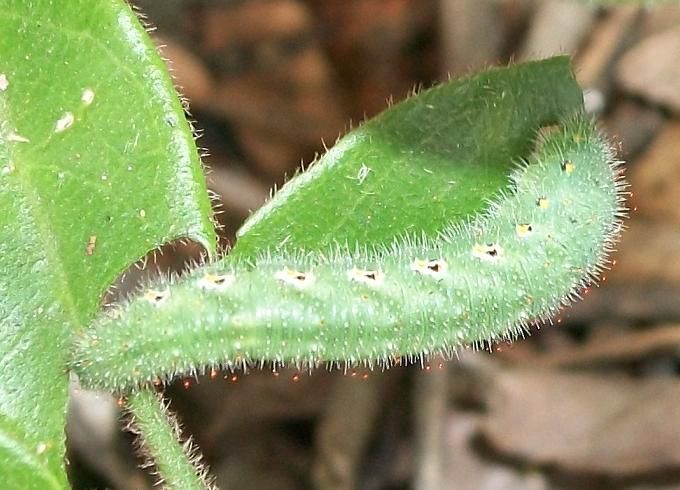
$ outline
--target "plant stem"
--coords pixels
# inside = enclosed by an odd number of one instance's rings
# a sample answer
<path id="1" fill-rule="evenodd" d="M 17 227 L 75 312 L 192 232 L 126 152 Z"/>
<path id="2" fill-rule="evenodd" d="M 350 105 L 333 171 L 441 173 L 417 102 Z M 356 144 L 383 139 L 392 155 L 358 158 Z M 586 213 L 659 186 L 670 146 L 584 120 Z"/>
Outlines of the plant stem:
<path id="1" fill-rule="evenodd" d="M 181 429 L 175 417 L 169 412 L 167 403 L 163 400 L 161 395 L 157 394 L 150 390 L 144 390 L 130 395 L 127 401 L 127 409 L 133 417 L 129 429 L 139 436 L 139 444 L 142 451 L 149 464 L 155 467 L 159 479 L 164 489 L 193 490 L 203 490 L 216 488 L 208 480 L 206 467 L 200 463 L 200 456 L 194 448 L 190 440 L 181 442 Z"/>

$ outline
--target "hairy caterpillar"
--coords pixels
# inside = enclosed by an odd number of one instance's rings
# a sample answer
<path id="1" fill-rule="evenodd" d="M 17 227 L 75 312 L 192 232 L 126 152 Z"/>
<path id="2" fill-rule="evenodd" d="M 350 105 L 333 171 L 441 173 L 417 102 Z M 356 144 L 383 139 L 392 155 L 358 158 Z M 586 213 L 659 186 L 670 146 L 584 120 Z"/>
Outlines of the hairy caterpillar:
<path id="1" fill-rule="evenodd" d="M 509 189 L 492 201 L 485 212 L 462 225 L 447 225 L 435 236 L 404 236 L 388 247 L 352 248 L 340 245 L 324 254 L 265 253 L 253 262 L 222 260 L 198 269 L 181 279 L 162 282 L 127 305 L 123 314 L 107 316 L 77 339 L 74 366 L 83 386 L 118 391 L 209 369 L 269 361 L 278 364 L 315 365 L 321 362 L 358 363 L 388 365 L 399 357 L 449 353 L 457 347 L 485 340 L 512 339 L 525 331 L 530 320 L 547 317 L 579 294 L 579 290 L 598 275 L 623 225 L 625 186 L 611 147 L 590 122 L 578 117 L 565 122 L 560 128 L 544 136 L 529 159 L 512 173 Z"/>

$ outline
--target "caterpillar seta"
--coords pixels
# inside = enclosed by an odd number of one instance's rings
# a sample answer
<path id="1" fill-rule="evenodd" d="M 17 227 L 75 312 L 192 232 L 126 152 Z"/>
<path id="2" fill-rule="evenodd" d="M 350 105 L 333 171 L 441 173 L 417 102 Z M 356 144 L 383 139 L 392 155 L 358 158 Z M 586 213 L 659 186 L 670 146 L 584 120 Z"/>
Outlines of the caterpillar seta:
<path id="1" fill-rule="evenodd" d="M 626 186 L 612 147 L 591 122 L 578 115 L 542 137 L 531 155 L 512 172 L 508 189 L 498 195 L 484 212 L 462 224 L 444 226 L 436 236 L 402 236 L 389 246 L 353 247 L 339 245 L 325 253 L 265 252 L 255 261 L 230 261 L 228 257 L 197 269 L 180 279 L 164 279 L 144 294 L 130 300 L 121 314 L 108 314 L 77 338 L 73 367 L 84 387 L 120 391 L 218 368 L 232 368 L 267 362 L 311 367 L 323 362 L 386 367 L 402 357 L 416 358 L 436 354 L 450 355 L 455 349 L 483 341 L 511 340 L 526 332 L 531 321 L 550 317 L 562 306 L 579 297 L 579 291 L 595 279 L 608 263 L 608 256 L 623 226 Z"/>

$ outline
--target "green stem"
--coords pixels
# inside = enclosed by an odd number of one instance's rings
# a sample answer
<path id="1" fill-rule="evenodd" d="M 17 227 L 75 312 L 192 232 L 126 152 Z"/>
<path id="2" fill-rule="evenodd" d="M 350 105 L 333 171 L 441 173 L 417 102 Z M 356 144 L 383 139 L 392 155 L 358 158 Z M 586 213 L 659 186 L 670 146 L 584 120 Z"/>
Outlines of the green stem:
<path id="1" fill-rule="evenodd" d="M 143 390 L 129 396 L 127 405 L 128 411 L 134 416 L 130 425 L 132 431 L 136 433 L 140 439 L 140 446 L 145 457 L 155 468 L 160 481 L 164 489 L 193 490 L 203 490 L 216 488 L 208 480 L 206 467 L 200 463 L 200 457 L 189 440 L 181 442 L 181 430 L 176 419 L 169 411 L 166 403 L 161 396 L 149 390 Z"/>

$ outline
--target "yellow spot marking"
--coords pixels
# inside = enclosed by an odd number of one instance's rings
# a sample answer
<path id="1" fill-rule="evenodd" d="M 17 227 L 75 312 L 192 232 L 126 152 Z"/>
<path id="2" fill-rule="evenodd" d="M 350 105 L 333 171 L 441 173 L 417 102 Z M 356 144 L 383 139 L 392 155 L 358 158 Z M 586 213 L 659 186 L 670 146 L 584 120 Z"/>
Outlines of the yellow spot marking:
<path id="1" fill-rule="evenodd" d="M 420 274 L 440 279 L 445 275 L 448 265 L 446 261 L 442 259 L 431 260 L 415 259 L 411 266 L 411 270 L 412 270 Z"/>
<path id="2" fill-rule="evenodd" d="M 284 283 L 299 288 L 305 288 L 313 284 L 315 277 L 313 273 L 309 272 L 302 272 L 286 267 L 283 269 L 275 273 L 275 278 Z"/>
<path id="3" fill-rule="evenodd" d="M 533 229 L 532 225 L 528 224 L 517 224 L 516 227 L 516 233 L 518 237 L 523 238 L 525 237 L 533 231 Z"/>
<path id="4" fill-rule="evenodd" d="M 236 277 L 232 274 L 219 274 L 207 273 L 197 281 L 198 286 L 203 289 L 210 289 L 217 290 L 224 289 L 231 285 L 234 281 Z"/>
<path id="5" fill-rule="evenodd" d="M 371 270 L 359 269 L 355 267 L 347 273 L 349 279 L 354 282 L 371 285 L 378 285 L 384 283 L 384 275 L 381 271 L 375 270 Z"/>
<path id="6" fill-rule="evenodd" d="M 503 254 L 503 249 L 499 245 L 493 244 L 474 244 L 472 251 L 473 256 L 481 260 L 492 262 L 497 261 Z"/>
<path id="7" fill-rule="evenodd" d="M 144 299 L 151 303 L 155 305 L 159 305 L 166 301 L 170 294 L 168 290 L 163 291 L 153 290 L 148 290 L 144 295 Z"/>

